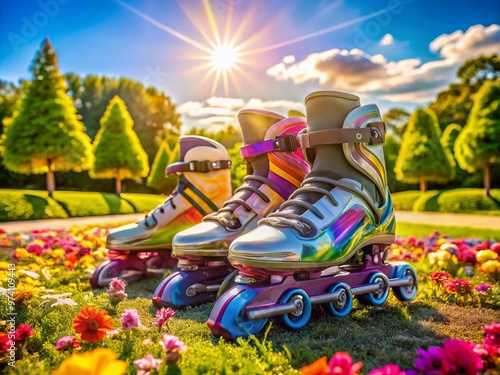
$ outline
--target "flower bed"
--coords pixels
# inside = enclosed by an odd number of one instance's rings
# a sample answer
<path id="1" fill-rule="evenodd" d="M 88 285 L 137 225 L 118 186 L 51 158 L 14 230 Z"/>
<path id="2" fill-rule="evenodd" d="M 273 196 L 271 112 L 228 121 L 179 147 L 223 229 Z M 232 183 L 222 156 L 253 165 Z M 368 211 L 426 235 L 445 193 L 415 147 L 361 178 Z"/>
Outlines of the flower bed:
<path id="1" fill-rule="evenodd" d="M 389 259 L 409 261 L 419 272 L 419 293 L 415 301 L 405 304 L 390 299 L 383 308 L 369 308 L 356 305 L 350 317 L 344 319 L 327 316 L 320 310 L 316 311 L 308 326 L 299 331 L 290 331 L 275 324 L 261 337 L 231 343 L 213 338 L 204 324 L 211 306 L 205 305 L 176 312 L 169 309 L 156 310 L 149 301 L 159 279 L 148 279 L 129 285 L 116 279 L 107 290 L 91 291 L 88 279 L 95 268 L 106 257 L 105 240 L 109 226 L 86 226 L 54 231 L 42 230 L 12 235 L 0 230 L 0 279 L 1 283 L 0 316 L 9 318 L 0 323 L 0 369 L 13 374 L 108 374 L 222 373 L 265 373 L 346 374 L 369 373 L 373 375 L 406 373 L 419 374 L 497 374 L 500 369 L 500 318 L 500 243 L 470 239 L 454 240 L 434 233 L 425 238 L 399 238 L 391 248 Z M 463 315 L 463 323 L 454 318 Z M 444 328 L 451 323 L 452 331 Z"/>

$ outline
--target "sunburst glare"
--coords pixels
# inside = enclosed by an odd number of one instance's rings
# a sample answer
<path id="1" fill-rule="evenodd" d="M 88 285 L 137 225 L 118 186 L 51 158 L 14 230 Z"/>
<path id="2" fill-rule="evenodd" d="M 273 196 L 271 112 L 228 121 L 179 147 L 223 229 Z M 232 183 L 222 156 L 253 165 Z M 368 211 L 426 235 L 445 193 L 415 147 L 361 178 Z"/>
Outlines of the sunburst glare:
<path id="1" fill-rule="evenodd" d="M 238 60 L 238 54 L 235 48 L 229 45 L 218 45 L 212 52 L 210 57 L 211 63 L 217 70 L 222 71 L 229 71 L 237 64 Z"/>

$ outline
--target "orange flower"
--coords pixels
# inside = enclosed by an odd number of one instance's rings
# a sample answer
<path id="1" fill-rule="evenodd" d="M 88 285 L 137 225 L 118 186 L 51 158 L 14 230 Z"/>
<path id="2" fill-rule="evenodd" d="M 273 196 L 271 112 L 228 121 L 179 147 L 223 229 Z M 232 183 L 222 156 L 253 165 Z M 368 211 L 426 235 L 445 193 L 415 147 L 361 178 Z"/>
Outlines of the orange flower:
<path id="1" fill-rule="evenodd" d="M 328 369 L 327 358 L 326 356 L 320 358 L 312 363 L 301 368 L 301 374 L 304 375 L 319 375 L 326 374 L 328 373 Z"/>
<path id="2" fill-rule="evenodd" d="M 106 337 L 106 332 L 112 330 L 114 326 L 112 317 L 108 315 L 107 311 L 85 305 L 73 321 L 73 328 L 76 333 L 81 333 L 81 337 L 82 341 L 98 342 L 99 341 Z"/>

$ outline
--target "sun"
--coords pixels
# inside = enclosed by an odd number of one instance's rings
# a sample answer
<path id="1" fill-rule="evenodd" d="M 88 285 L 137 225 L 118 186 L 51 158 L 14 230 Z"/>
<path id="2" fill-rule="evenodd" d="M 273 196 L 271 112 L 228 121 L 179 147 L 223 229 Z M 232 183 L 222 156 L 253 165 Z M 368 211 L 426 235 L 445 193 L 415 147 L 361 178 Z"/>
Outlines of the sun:
<path id="1" fill-rule="evenodd" d="M 238 59 L 238 54 L 235 48 L 228 44 L 224 44 L 216 47 L 214 49 L 211 53 L 210 56 L 211 65 L 219 72 L 228 72 L 237 65 Z"/>

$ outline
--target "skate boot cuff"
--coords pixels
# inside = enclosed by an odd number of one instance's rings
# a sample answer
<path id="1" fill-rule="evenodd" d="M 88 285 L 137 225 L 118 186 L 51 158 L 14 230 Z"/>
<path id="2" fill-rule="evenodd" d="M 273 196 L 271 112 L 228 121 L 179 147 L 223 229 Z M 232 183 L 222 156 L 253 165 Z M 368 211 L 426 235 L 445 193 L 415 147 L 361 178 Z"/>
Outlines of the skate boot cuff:
<path id="1" fill-rule="evenodd" d="M 367 143 L 371 145 L 383 144 L 385 140 L 385 122 L 374 122 L 367 124 L 366 128 L 346 129 L 336 129 L 308 132 L 297 135 L 298 142 L 302 148 L 310 148 L 314 146 L 321 145 L 352 143 Z"/>
<path id="2" fill-rule="evenodd" d="M 214 170 L 227 169 L 231 169 L 231 160 L 221 160 L 213 161 L 207 160 L 199 161 L 195 161 L 181 162 L 177 162 L 167 166 L 166 171 L 166 175 L 170 176 L 174 175 L 178 173 L 189 172 L 195 172 L 206 173 Z"/>
<path id="3" fill-rule="evenodd" d="M 259 155 L 267 153 L 280 151 L 281 152 L 292 152 L 298 149 L 298 145 L 295 134 L 288 134 L 283 136 L 278 136 L 274 139 L 254 143 L 243 146 L 240 149 L 240 153 L 243 159 L 245 159 L 258 156 Z"/>

